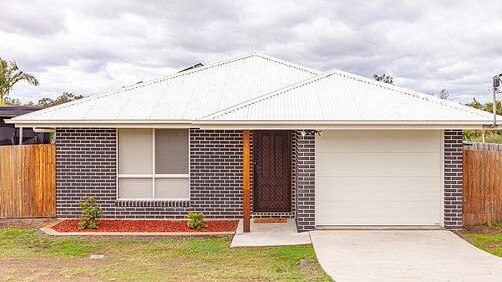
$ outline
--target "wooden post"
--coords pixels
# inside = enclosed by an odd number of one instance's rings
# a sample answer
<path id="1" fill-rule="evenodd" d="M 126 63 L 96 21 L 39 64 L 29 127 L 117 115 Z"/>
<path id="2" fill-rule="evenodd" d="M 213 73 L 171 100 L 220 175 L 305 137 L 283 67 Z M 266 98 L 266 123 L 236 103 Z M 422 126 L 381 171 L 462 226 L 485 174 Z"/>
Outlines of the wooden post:
<path id="1" fill-rule="evenodd" d="M 243 232 L 250 232 L 250 130 L 243 130 Z"/>

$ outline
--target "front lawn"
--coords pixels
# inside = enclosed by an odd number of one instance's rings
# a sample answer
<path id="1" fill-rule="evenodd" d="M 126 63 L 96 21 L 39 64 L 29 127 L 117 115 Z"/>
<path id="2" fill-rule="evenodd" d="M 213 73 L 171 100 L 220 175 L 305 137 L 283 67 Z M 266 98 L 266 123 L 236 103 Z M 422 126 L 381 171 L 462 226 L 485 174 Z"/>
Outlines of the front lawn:
<path id="1" fill-rule="evenodd" d="M 502 257 L 502 223 L 490 226 L 477 226 L 469 227 L 464 230 L 464 234 L 468 237 L 467 238 L 470 242 L 477 247 L 495 255 Z"/>
<path id="2" fill-rule="evenodd" d="M 100 281 L 104 280 L 127 281 L 208 281 L 222 280 L 254 281 L 331 281 L 320 268 L 311 245 L 262 248 L 245 248 L 233 249 L 229 248 L 231 237 L 219 238 L 177 238 L 173 239 L 159 238 L 105 238 L 101 237 L 83 238 L 56 238 L 43 235 L 35 228 L 0 228 L 0 280 L 5 281 L 46 281 L 50 280 L 59 281 Z M 92 254 L 105 256 L 101 259 L 89 259 Z"/>

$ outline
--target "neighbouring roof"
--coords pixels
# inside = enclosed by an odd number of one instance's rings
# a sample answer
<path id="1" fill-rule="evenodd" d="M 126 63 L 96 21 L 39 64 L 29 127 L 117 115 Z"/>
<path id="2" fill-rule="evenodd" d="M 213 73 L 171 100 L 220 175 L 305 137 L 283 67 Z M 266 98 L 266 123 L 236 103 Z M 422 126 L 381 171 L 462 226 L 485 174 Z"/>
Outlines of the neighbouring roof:
<path id="1" fill-rule="evenodd" d="M 167 122 L 188 122 L 241 102 L 305 79 L 317 75 L 317 71 L 261 54 L 252 54 L 207 66 L 202 66 L 190 69 L 158 79 L 133 85 L 116 91 L 90 97 L 53 107 L 13 119 L 16 123 L 27 122 L 41 123 L 92 122 L 145 122 L 154 121 L 158 123 Z"/>
<path id="2" fill-rule="evenodd" d="M 269 122 L 277 123 L 284 122 L 323 123 L 374 123 L 378 122 L 387 123 L 455 123 L 459 124 L 468 123 L 490 123 L 493 117 L 490 113 L 472 108 L 467 106 L 403 88 L 369 79 L 356 75 L 337 70 L 333 70 L 279 90 L 246 101 L 205 117 L 202 119 L 207 121 L 230 122 L 252 121 L 260 123 Z"/>
<path id="3" fill-rule="evenodd" d="M 356 124 L 381 125 L 385 124 L 416 125 L 441 125 L 445 128 L 468 128 L 473 125 L 477 128 L 492 122 L 492 115 L 486 112 L 428 95 L 337 70 L 322 73 L 312 69 L 260 54 L 251 54 L 207 66 L 202 66 L 150 81 L 137 84 L 111 92 L 86 98 L 14 118 L 9 121 L 21 126 L 33 125 L 38 127 L 109 126 L 194 126 L 210 128 L 210 125 L 221 126 L 226 124 L 251 125 L 261 124 L 288 125 L 337 125 Z"/>
<path id="4" fill-rule="evenodd" d="M 34 106 L 0 106 L 0 118 L 10 118 L 22 115 L 36 111 L 43 109 L 42 107 Z"/>

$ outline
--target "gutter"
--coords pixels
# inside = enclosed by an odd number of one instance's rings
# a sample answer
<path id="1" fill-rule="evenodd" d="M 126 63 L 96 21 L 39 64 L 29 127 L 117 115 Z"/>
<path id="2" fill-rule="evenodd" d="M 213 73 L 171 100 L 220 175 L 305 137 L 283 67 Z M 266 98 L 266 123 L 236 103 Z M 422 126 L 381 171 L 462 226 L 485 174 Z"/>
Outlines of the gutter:
<path id="1" fill-rule="evenodd" d="M 10 119 L 6 119 L 4 123 L 11 124 L 15 124 L 16 127 L 27 127 L 51 129 L 62 127 L 67 128 L 192 128 L 191 121 L 187 120 L 173 120 L 169 121 L 161 120 L 133 120 L 115 121 L 109 120 L 79 121 L 80 120 L 70 121 L 59 120 L 51 121 L 33 121 Z"/>
<path id="2" fill-rule="evenodd" d="M 235 129 L 233 130 L 248 129 L 276 130 L 280 129 L 297 130 L 307 129 L 322 130 L 433 130 L 456 129 L 482 129 L 488 120 L 485 122 L 464 122 L 458 121 L 426 123 L 422 122 L 372 122 L 356 123 L 352 121 L 326 122 L 307 122 L 301 121 L 279 122 L 270 121 L 258 122 L 239 122 L 235 121 L 205 122 L 193 122 L 194 127 L 202 129 L 212 130 Z"/>
<path id="3" fill-rule="evenodd" d="M 491 120 L 479 121 L 355 121 L 351 120 L 339 121 L 296 121 L 292 120 L 284 121 L 233 121 L 211 120 L 174 120 L 170 121 L 160 120 L 154 120 L 106 121 L 62 121 L 22 121 L 14 119 L 7 119 L 5 123 L 14 124 L 18 127 L 32 127 L 38 130 L 47 132 L 59 128 L 163 128 L 170 129 L 195 128 L 211 130 L 221 130 L 226 129 L 239 130 L 250 129 L 277 130 L 281 129 L 294 130 L 310 129 L 321 130 L 365 130 L 372 129 L 401 130 L 431 130 L 454 129 L 482 129 L 491 125 L 486 125 Z"/>

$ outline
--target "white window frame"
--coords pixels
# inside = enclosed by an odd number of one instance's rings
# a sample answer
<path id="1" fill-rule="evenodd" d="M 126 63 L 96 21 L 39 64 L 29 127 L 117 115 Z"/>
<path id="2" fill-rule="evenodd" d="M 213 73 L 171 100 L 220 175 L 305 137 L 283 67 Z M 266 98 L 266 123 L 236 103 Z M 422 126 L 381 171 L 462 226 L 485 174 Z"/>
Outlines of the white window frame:
<path id="1" fill-rule="evenodd" d="M 116 188 L 116 200 L 119 201 L 190 201 L 191 194 L 190 191 L 190 129 L 185 129 L 187 130 L 188 152 L 188 174 L 159 174 L 155 173 L 156 169 L 156 149 L 155 145 L 156 137 L 156 128 L 151 128 L 152 140 L 152 169 L 153 173 L 149 174 L 119 174 L 119 130 L 117 127 L 116 132 Z M 119 179 L 152 179 L 152 198 L 119 198 Z M 189 192 L 187 198 L 155 198 L 155 179 L 187 179 Z M 166 129 L 162 128 L 162 130 L 170 130 Z"/>

